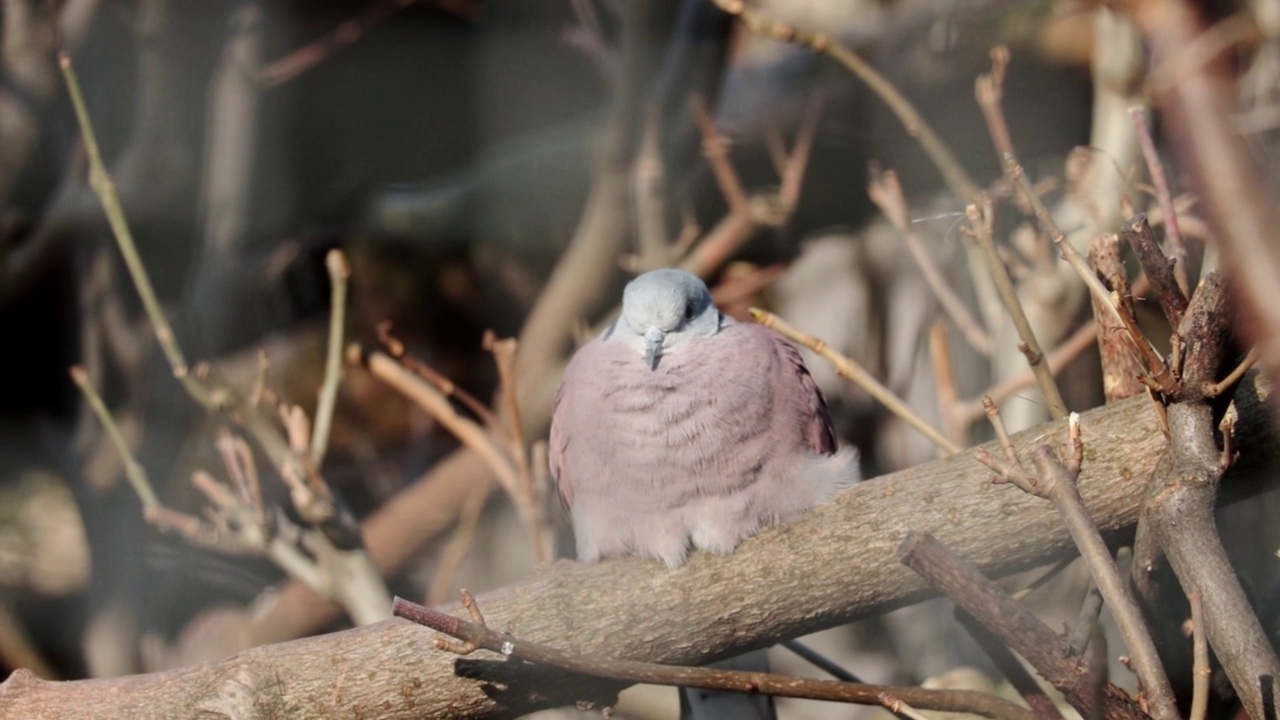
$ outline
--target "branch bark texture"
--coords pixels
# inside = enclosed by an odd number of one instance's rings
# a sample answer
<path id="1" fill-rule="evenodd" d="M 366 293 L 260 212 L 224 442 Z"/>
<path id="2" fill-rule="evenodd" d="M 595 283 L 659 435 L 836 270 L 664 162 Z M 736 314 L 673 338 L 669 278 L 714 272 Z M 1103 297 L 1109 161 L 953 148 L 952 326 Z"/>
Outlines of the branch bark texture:
<path id="1" fill-rule="evenodd" d="M 531 579 L 479 596 L 491 625 L 568 651 L 682 664 L 704 663 L 917 601 L 927 594 L 924 582 L 898 562 L 894 551 L 909 530 L 928 531 L 991 576 L 1013 572 L 1074 552 L 1067 532 L 1052 506 L 1011 486 L 990 484 L 990 471 L 966 453 L 865 482 L 794 523 L 767 530 L 726 558 L 697 554 L 680 570 L 670 571 L 653 562 L 631 559 L 588 565 L 562 560 Z M 54 684 L 20 671 L 0 687 L 0 704 L 15 716 L 34 719 L 73 716 L 159 718 L 189 715 L 204 709 L 234 717 L 470 718 L 507 716 L 602 695 L 599 681 L 503 660 L 498 654 L 460 659 L 433 647 L 434 633 L 398 619 L 339 633 L 252 649 L 218 662 L 151 675 Z M 1148 480 L 1166 444 L 1149 401 L 1140 397 L 1082 415 L 1087 451 L 1078 485 L 1092 516 L 1103 532 L 1121 531 L 1135 524 Z M 1273 459 L 1274 445 L 1262 401 L 1240 391 L 1237 439 L 1242 459 L 1234 473 Z M 1015 436 L 1019 450 L 1061 440 L 1066 429 L 1045 425 Z M 1223 487 L 1256 493 L 1260 484 L 1243 478 Z"/>

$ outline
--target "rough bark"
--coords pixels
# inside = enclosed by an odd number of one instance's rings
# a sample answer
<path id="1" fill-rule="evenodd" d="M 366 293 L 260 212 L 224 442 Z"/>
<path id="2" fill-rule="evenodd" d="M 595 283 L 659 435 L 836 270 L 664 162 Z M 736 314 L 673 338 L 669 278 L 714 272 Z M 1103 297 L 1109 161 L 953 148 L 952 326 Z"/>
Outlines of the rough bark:
<path id="1" fill-rule="evenodd" d="M 1009 573 L 1072 553 L 1071 540 L 1052 506 L 1011 486 L 990 484 L 991 471 L 967 453 L 865 482 L 794 523 L 766 531 L 726 558 L 698 554 L 678 572 L 641 559 L 586 565 L 564 560 L 525 581 L 478 597 L 492 627 L 510 628 L 526 638 L 572 651 L 676 663 L 703 663 L 920 600 L 926 593 L 923 581 L 898 562 L 894 551 L 908 530 L 928 531 L 989 574 Z M 187 717 L 204 710 L 239 718 L 468 718 L 506 716 L 583 699 L 605 701 L 618 686 L 504 661 L 497 655 L 457 656 L 437 650 L 431 643 L 434 633 L 399 619 L 344 632 L 252 649 L 214 663 L 144 676 L 47 684 L 20 670 L 0 687 L 0 705 L 10 717 Z M 1140 398 L 1085 413 L 1081 419 L 1087 450 L 1079 485 L 1091 515 L 1103 532 L 1123 531 L 1135 524 L 1148 480 L 1165 445 L 1149 400 Z M 1274 436 L 1250 382 L 1236 395 L 1241 417 L 1236 438 L 1241 454 L 1237 481 L 1223 485 L 1233 493 L 1258 492 L 1262 483 L 1243 475 L 1249 468 L 1276 461 Z M 1063 440 L 1066 424 L 1036 427 L 1014 438 L 1020 449 Z"/>

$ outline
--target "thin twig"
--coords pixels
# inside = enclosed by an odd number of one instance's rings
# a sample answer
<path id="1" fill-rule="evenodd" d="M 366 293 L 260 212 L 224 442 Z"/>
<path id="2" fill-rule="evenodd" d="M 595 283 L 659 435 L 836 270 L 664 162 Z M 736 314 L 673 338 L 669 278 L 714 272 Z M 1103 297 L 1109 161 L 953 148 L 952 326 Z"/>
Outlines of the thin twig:
<path id="1" fill-rule="evenodd" d="M 795 208 L 799 201 L 804 179 L 826 101 L 826 94 L 820 87 L 812 92 L 792 146 L 779 173 L 780 179 L 778 194 L 782 202 L 789 210 Z"/>
<path id="2" fill-rule="evenodd" d="M 121 459 L 126 477 L 141 502 L 145 510 L 161 506 L 144 467 L 137 461 L 101 397 L 97 392 L 84 369 L 78 366 L 72 366 L 69 371 L 72 379 L 84 395 L 104 428 Z"/>
<path id="3" fill-rule="evenodd" d="M 956 444 L 967 444 L 968 426 L 969 422 L 960 417 L 960 406 L 955 375 L 952 363 L 947 325 L 943 317 L 937 317 L 930 326 L 929 347 L 939 411 L 943 424 L 943 430 Z"/>
<path id="4" fill-rule="evenodd" d="M 831 362 L 839 374 L 865 390 L 889 410 L 949 454 L 955 454 L 963 449 L 917 415 L 889 389 L 880 383 L 852 359 L 836 351 L 821 340 L 796 329 L 772 313 L 752 307 L 749 311 L 753 321 L 775 330 L 786 337 L 812 350 Z"/>
<path id="5" fill-rule="evenodd" d="M 310 446 L 311 461 L 317 466 L 321 464 L 326 453 L 338 391 L 342 375 L 342 354 L 344 342 L 343 333 L 348 280 L 350 276 L 350 266 L 342 252 L 334 248 L 326 255 L 326 266 L 330 277 L 331 293 L 330 323 L 324 377 L 319 394 Z"/>
<path id="6" fill-rule="evenodd" d="M 362 364 L 375 376 L 394 388 L 429 414 L 464 444 L 483 457 L 514 500 L 522 496 L 518 472 L 505 452 L 484 429 L 475 422 L 459 414 L 442 393 L 426 383 L 395 359 L 381 352 L 364 350 L 353 344 L 347 350 L 347 362 Z"/>
<path id="7" fill-rule="evenodd" d="M 830 58 L 860 80 L 889 107 L 901 124 L 906 134 L 916 140 L 937 169 L 951 192 L 966 205 L 982 203 L 982 191 L 950 149 L 907 98 L 882 74 L 849 47 L 824 34 L 805 31 L 788 24 L 776 22 L 748 7 L 743 0 L 712 0 L 726 13 L 736 16 L 751 34 L 803 46 Z M 983 264 L 978 260 L 979 253 L 968 247 L 970 273 L 984 308 L 993 303 L 987 300 L 992 297 L 991 284 L 978 269 Z M 989 272 L 997 273 L 995 266 L 990 265 Z M 990 264 L 991 255 L 984 259 Z M 982 255 L 988 250 L 982 247 Z"/>
<path id="8" fill-rule="evenodd" d="M 1000 45 L 991 49 L 992 69 L 990 73 L 980 75 L 975 82 L 975 97 L 981 109 L 998 156 L 1001 158 L 1014 152 L 1014 148 L 1008 126 L 1001 108 L 1004 79 L 1010 59 L 1010 52 L 1006 46 Z"/>
<path id="9" fill-rule="evenodd" d="M 840 681 L 854 683 L 864 683 L 861 679 L 840 665 L 798 640 L 786 640 L 779 644 L 807 662 Z"/>
<path id="10" fill-rule="evenodd" d="M 982 396 L 982 406 L 997 436 L 998 440 L 1007 460 L 1018 466 L 1020 462 L 1010 436 L 1004 423 L 997 404 L 988 396 Z"/>
<path id="11" fill-rule="evenodd" d="M 1030 583 L 1010 595 L 1016 600 L 1022 600 L 1042 587 L 1059 574 L 1077 559 L 1074 557 L 1067 557 L 1059 561 L 1045 571 Z"/>
<path id="12" fill-rule="evenodd" d="M 727 155 L 729 140 L 720 134 L 700 97 L 693 100 L 693 117 L 702 137 L 704 152 L 728 207 L 726 215 L 684 255 L 679 265 L 682 269 L 704 278 L 723 265 L 730 255 L 745 242 L 760 225 L 782 226 L 797 205 L 816 129 L 818 106 L 811 110 L 783 167 L 780 190 L 775 195 L 749 195 Z M 677 255 L 680 246 L 686 244 L 676 241 Z M 822 97 L 816 96 L 815 105 L 819 104 Z"/>
<path id="13" fill-rule="evenodd" d="M 1106 693 L 1105 706 L 1088 685 L 1088 679 L 1097 676 L 1096 668 L 1087 659 L 1071 656 L 1065 639 L 1049 628 L 1024 605 L 1013 600 L 975 567 L 957 555 L 927 532 L 907 531 L 896 551 L 899 561 L 914 571 L 990 631 L 1012 650 L 1020 655 L 1048 682 L 1063 693 L 1067 700 L 1086 717 L 1103 717 L 1104 706 L 1108 715 L 1136 709 L 1136 703 L 1131 703 L 1121 694 Z"/>
<path id="14" fill-rule="evenodd" d="M 59 62 L 80 128 L 89 162 L 89 183 L 100 201 L 122 255 L 163 352 L 175 376 L 194 399 L 207 407 L 212 403 L 203 387 L 190 377 L 189 366 L 177 342 L 171 326 L 159 302 L 138 252 L 112 180 L 105 167 L 70 56 L 61 51 Z"/>
<path id="15" fill-rule="evenodd" d="M 964 303 L 949 285 L 918 235 L 911 229 L 907 203 L 896 173 L 891 170 L 883 172 L 874 172 L 868 187 L 869 196 L 897 231 L 909 250 L 925 281 L 943 309 L 956 325 L 970 345 L 985 357 L 992 354 L 992 341 L 990 335 L 972 315 Z"/>
<path id="16" fill-rule="evenodd" d="M 1145 107 L 1140 106 L 1129 107 L 1129 114 L 1132 120 L 1143 156 L 1149 171 L 1163 218 L 1168 249 L 1175 263 L 1173 270 L 1178 286 L 1184 294 L 1190 293 L 1190 289 L 1187 264 L 1188 258 L 1187 249 L 1180 230 L 1174 205 L 1162 163 L 1152 138 Z"/>
<path id="17" fill-rule="evenodd" d="M 692 101 L 692 112 L 694 120 L 702 136 L 703 154 L 712 170 L 717 183 L 731 214 L 742 213 L 749 213 L 749 196 L 728 157 L 729 140 L 719 133 L 704 101 L 699 97 L 695 96 Z"/>
<path id="18" fill-rule="evenodd" d="M 805 31 L 790 25 L 776 22 L 747 7 L 743 0 L 712 0 L 725 12 L 738 17 L 751 34 L 804 46 L 829 57 L 861 80 L 888 105 L 909 135 L 917 140 L 938 169 L 954 194 L 966 203 L 978 203 L 981 190 L 942 140 L 901 92 L 871 65 L 849 48 L 825 34 Z"/>
<path id="19" fill-rule="evenodd" d="M 518 506 L 523 505 L 528 515 L 526 521 L 535 561 L 541 564 L 551 562 L 554 549 L 554 536 L 536 492 L 517 397 L 516 359 L 517 340 L 513 338 L 498 340 L 491 331 L 485 333 L 483 346 L 493 354 L 498 368 L 503 407 L 507 413 L 508 421 L 507 426 L 508 452 L 517 471 L 523 499 L 512 499 Z"/>
<path id="20" fill-rule="evenodd" d="M 371 30 L 387 21 L 400 10 L 413 4 L 419 0 L 384 0 L 363 7 L 356 15 L 342 21 L 329 33 L 294 50 L 285 56 L 270 63 L 263 68 L 261 81 L 265 87 L 272 87 L 286 83 L 313 68 L 342 48 L 353 44 Z"/>
<path id="21" fill-rule="evenodd" d="M 1228 375 L 1218 382 L 1207 385 L 1203 392 L 1206 397 L 1218 397 L 1230 389 L 1251 369 L 1258 359 L 1257 351 L 1255 347 L 1249 351 L 1245 357 Z"/>
<path id="22" fill-rule="evenodd" d="M 1133 666 L 1146 693 L 1149 707 L 1157 720 L 1172 720 L 1178 716 L 1174 695 L 1142 615 L 1105 542 L 1089 515 L 1076 484 L 1084 448 L 1080 442 L 1078 415 L 1072 414 L 1068 422 L 1071 440 L 1065 463 L 1056 456 L 1051 448 L 1044 446 L 1033 452 L 1032 457 L 1039 474 L 1037 486 L 1039 496 L 1050 498 L 1060 513 L 1093 578 L 1112 613 L 1131 653 Z"/>
<path id="23" fill-rule="evenodd" d="M 1077 655 L 1083 655 L 1087 648 L 1097 626 L 1099 616 L 1103 606 L 1103 598 L 1095 582 L 1089 584 L 1076 620 L 1068 634 L 1068 642 L 1073 653 Z"/>
<path id="24" fill-rule="evenodd" d="M 1180 285 L 1180 281 L 1175 277 L 1169 261 L 1159 247 L 1145 214 L 1138 214 L 1130 219 L 1121 230 L 1120 235 L 1132 248 L 1150 283 L 1158 304 L 1165 315 L 1171 328 L 1177 328 L 1188 305 L 1188 293 Z"/>
<path id="25" fill-rule="evenodd" d="M 389 322 L 383 322 L 377 328 L 377 337 L 384 350 L 392 357 L 431 384 L 443 394 L 459 401 L 486 427 L 498 429 L 501 424 L 488 408 L 464 388 L 457 385 L 446 376 L 408 354 L 404 343 L 394 335 Z"/>
<path id="26" fill-rule="evenodd" d="M 1058 248 L 1063 257 L 1079 275 L 1095 298 L 1105 307 L 1115 320 L 1120 321 L 1120 315 L 1108 292 L 1083 258 L 1058 227 L 1047 207 L 1042 202 L 1029 181 L 1023 168 L 1014 155 L 1010 153 L 1004 156 L 1005 171 L 1010 180 L 1020 189 L 1032 208 L 1036 217 L 1044 231 Z"/>
<path id="27" fill-rule="evenodd" d="M 572 672 L 627 682 L 768 694 L 778 696 L 881 705 L 885 693 L 921 708 L 975 713 L 988 717 L 1027 720 L 1033 717 L 1029 711 L 997 696 L 971 691 L 864 685 L 828 680 L 802 679 L 776 674 L 674 666 L 628 660 L 577 655 L 486 628 L 473 598 L 464 589 L 463 604 L 472 614 L 472 622 L 398 598 L 394 601 L 392 613 L 455 638 L 460 642 L 437 639 L 436 647 L 465 655 L 481 648 L 512 659 L 547 665 Z"/>
<path id="28" fill-rule="evenodd" d="M 453 592 L 453 586 L 459 570 L 473 544 L 480 517 L 490 494 L 490 486 L 483 484 L 476 484 L 460 509 L 453 534 L 441 550 L 436 569 L 429 584 L 426 603 L 430 606 L 436 606 L 446 601 Z"/>
<path id="29" fill-rule="evenodd" d="M 984 201 L 982 212 L 973 204 L 967 205 L 966 212 L 974 236 L 983 252 L 991 278 L 1022 342 L 1026 345 L 1028 361 L 1051 416 L 1057 419 L 1065 417 L 1067 410 L 1051 371 L 1043 361 L 1043 352 L 1014 288 L 1008 269 L 1000 257 L 994 241 L 992 222 L 992 209 L 989 201 Z"/>
<path id="30" fill-rule="evenodd" d="M 1091 320 L 1083 325 L 1048 354 L 1045 361 L 1053 375 L 1060 373 L 1077 357 L 1096 342 L 1096 323 Z M 1026 388 L 1036 385 L 1036 377 L 1032 369 L 1028 368 L 1016 375 L 1005 378 L 982 393 L 998 405 L 1002 404 L 1016 393 Z M 979 398 L 959 403 L 956 413 L 962 422 L 971 423 L 984 415 L 983 401 Z"/>
<path id="31" fill-rule="evenodd" d="M 474 421 L 461 415 L 448 401 L 447 397 L 392 357 L 378 351 L 365 351 L 353 344 L 347 350 L 348 362 L 362 364 L 370 373 L 395 389 L 434 418 L 462 443 L 483 458 L 510 499 L 533 543 L 536 557 L 546 558 L 550 548 L 550 530 L 533 489 L 533 482 L 517 468 L 507 448 L 499 444 L 492 435 Z"/>

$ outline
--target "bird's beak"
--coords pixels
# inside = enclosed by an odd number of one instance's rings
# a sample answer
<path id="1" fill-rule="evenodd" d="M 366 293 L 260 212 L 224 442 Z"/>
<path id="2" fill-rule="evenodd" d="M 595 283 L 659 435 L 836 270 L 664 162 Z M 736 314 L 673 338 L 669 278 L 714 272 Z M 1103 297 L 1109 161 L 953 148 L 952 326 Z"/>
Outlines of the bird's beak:
<path id="1" fill-rule="evenodd" d="M 657 360 L 661 353 L 664 340 L 666 333 L 657 327 L 651 326 L 644 332 L 645 356 L 646 363 L 652 370 L 656 369 Z"/>

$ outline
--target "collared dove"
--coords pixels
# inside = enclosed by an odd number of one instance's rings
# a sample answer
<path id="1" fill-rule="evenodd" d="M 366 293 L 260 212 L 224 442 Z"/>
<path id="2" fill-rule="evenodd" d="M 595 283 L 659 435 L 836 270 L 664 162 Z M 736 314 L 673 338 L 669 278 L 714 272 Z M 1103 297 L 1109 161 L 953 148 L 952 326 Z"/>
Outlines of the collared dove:
<path id="1" fill-rule="evenodd" d="M 658 559 L 675 569 L 685 562 L 691 547 L 725 555 L 765 526 L 784 521 L 826 501 L 859 479 L 856 449 L 838 451 L 825 403 L 796 349 L 776 332 L 755 324 L 740 323 L 718 312 L 704 283 L 686 272 L 671 269 L 647 272 L 625 287 L 621 316 L 601 335 L 580 348 L 569 364 L 556 397 L 550 432 L 549 460 L 561 499 L 570 511 L 579 561 L 633 555 Z M 771 716 L 771 706 L 766 713 L 729 710 L 700 713 L 698 718 Z M 740 700 L 749 700 L 762 707 L 760 698 L 737 695 Z M 707 693 L 690 693 L 685 696 L 692 701 Z"/>

